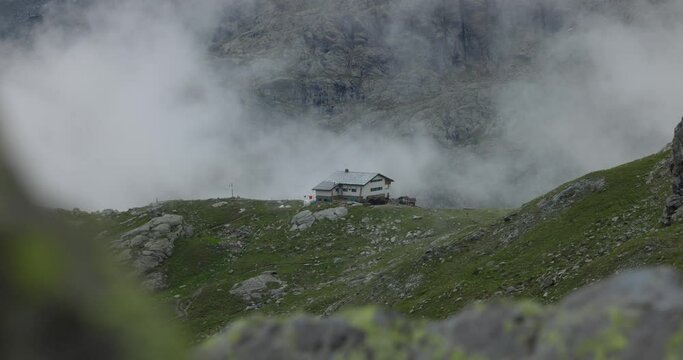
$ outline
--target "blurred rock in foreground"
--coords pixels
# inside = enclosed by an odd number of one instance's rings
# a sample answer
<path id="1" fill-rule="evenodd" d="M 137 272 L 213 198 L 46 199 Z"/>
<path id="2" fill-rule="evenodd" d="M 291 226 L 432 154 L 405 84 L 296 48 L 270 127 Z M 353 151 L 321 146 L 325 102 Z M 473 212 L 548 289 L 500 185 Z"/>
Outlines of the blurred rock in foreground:
<path id="1" fill-rule="evenodd" d="M 173 323 L 151 298 L 146 296 L 124 277 L 99 242 L 84 238 L 76 230 L 54 220 L 43 211 L 32 206 L 0 158 L 0 359 L 172 359 L 185 358 L 186 343 Z"/>
<path id="2" fill-rule="evenodd" d="M 575 292 L 554 307 L 545 307 L 529 302 L 477 304 L 446 320 L 433 322 L 413 320 L 373 308 L 358 309 L 325 319 L 303 315 L 284 320 L 254 318 L 237 322 L 229 326 L 225 331 L 206 342 L 198 351 L 198 359 L 461 359 L 674 359 L 683 358 L 683 278 L 676 272 L 667 268 L 656 268 L 623 273 Z"/>

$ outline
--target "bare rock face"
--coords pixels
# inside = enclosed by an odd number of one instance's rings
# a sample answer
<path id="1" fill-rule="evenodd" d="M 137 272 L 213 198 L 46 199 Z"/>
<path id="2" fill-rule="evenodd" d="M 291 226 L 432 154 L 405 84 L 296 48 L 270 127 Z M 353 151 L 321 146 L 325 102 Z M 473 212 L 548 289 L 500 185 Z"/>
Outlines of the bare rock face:
<path id="1" fill-rule="evenodd" d="M 303 211 L 297 214 L 292 218 L 291 223 L 292 224 L 291 231 L 300 230 L 304 230 L 310 228 L 316 220 L 321 220 L 326 219 L 332 221 L 336 221 L 345 217 L 348 213 L 348 209 L 345 207 L 338 207 L 323 210 L 313 213 L 308 210 Z"/>
<path id="2" fill-rule="evenodd" d="M 292 231 L 299 230 L 304 230 L 312 226 L 316 219 L 311 211 L 306 210 L 297 214 L 292 218 L 291 222 L 292 226 L 290 230 Z"/>
<path id="3" fill-rule="evenodd" d="M 317 221 L 318 220 L 327 219 L 327 220 L 334 221 L 338 220 L 344 217 L 348 214 L 348 209 L 344 207 L 333 208 L 319 211 L 313 214 Z"/>
<path id="4" fill-rule="evenodd" d="M 664 211 L 661 220 L 662 224 L 669 226 L 673 221 L 683 221 L 683 213 L 679 213 L 679 209 L 683 208 L 683 120 L 675 127 L 674 138 L 671 146 L 672 156 L 672 161 L 670 169 L 672 178 L 672 190 L 673 194 L 666 199 Z"/>
<path id="5" fill-rule="evenodd" d="M 42 18 L 42 7 L 51 0 L 24 0 L 20 1 L 12 0 L 7 0 L 0 3 L 0 37 L 16 37 L 28 31 L 30 27 L 40 22 Z"/>
<path id="6" fill-rule="evenodd" d="M 672 150 L 673 162 L 671 166 L 671 172 L 674 179 L 672 185 L 673 193 L 677 195 L 683 196 L 683 118 L 682 121 L 676 126 L 671 149 Z"/>
<path id="7" fill-rule="evenodd" d="M 258 305 L 259 304 L 284 295 L 284 291 L 287 286 L 285 282 L 276 277 L 276 272 L 265 272 L 255 277 L 250 278 L 240 283 L 234 285 L 230 292 L 232 294 L 241 297 L 245 302 Z"/>
<path id="8" fill-rule="evenodd" d="M 143 277 L 143 286 L 152 290 L 161 290 L 166 286 L 165 276 L 159 269 L 161 264 L 172 255 L 175 241 L 181 237 L 188 231 L 189 227 L 184 226 L 183 217 L 179 215 L 167 214 L 155 218 L 143 225 L 125 233 L 112 246 L 119 250 L 117 257 L 121 260 L 130 262 L 137 273 Z"/>
<path id="9" fill-rule="evenodd" d="M 479 136 L 496 116 L 493 110 L 491 87 L 483 84 L 496 78 L 511 66 L 520 67 L 527 63 L 529 49 L 534 39 L 529 39 L 530 34 L 551 34 L 562 29 L 562 9 L 551 7 L 541 7 L 531 2 L 514 3 L 514 7 L 506 6 L 504 1 L 476 0 L 428 0 L 417 2 L 377 0 L 370 1 L 358 0 L 261 0 L 254 2 L 234 1 L 213 40 L 212 48 L 216 56 L 227 59 L 271 58 L 283 65 L 274 75 L 255 79 L 253 90 L 260 102 L 285 112 L 314 111 L 329 117 L 329 126 L 334 128 L 351 124 L 374 126 L 383 121 L 398 134 L 410 134 L 416 122 L 424 124 L 437 139 L 446 143 L 465 143 Z M 515 24 L 509 25 L 498 19 L 514 10 Z M 398 111 L 396 105 L 419 102 L 423 106 L 402 106 Z M 496 46 L 503 37 L 511 46 Z M 359 107 L 368 109 L 372 116 L 356 111 Z"/>
<path id="10" fill-rule="evenodd" d="M 669 268 L 654 268 L 625 272 L 579 290 L 566 298 L 555 306 L 547 307 L 530 302 L 497 302 L 472 306 L 445 320 L 426 323 L 372 308 L 361 308 L 327 318 L 298 316 L 285 320 L 269 318 L 252 318 L 235 323 L 200 347 L 197 354 L 198 359 L 217 359 L 234 358 L 243 359 L 460 359 L 468 358 L 485 359 L 645 359 L 679 358 L 683 351 L 681 332 L 683 321 L 683 279 L 680 274 Z"/>
<path id="11" fill-rule="evenodd" d="M 551 197 L 543 199 L 538 203 L 538 206 L 545 214 L 558 212 L 567 208 L 573 203 L 590 193 L 603 191 L 607 185 L 605 178 L 585 178 L 574 182 L 563 189 Z"/>
<path id="12" fill-rule="evenodd" d="M 330 118 L 324 122 L 333 129 L 350 125 L 376 126 L 383 122 L 398 135 L 412 135 L 416 123 L 423 125 L 438 140 L 448 144 L 475 143 L 500 118 L 495 109 L 497 84 L 516 74 L 534 73 L 534 57 L 543 50 L 543 39 L 576 29 L 581 14 L 590 13 L 631 20 L 641 14 L 639 3 L 664 3 L 678 0 L 521 0 L 512 2 L 503 0 L 236 0 L 215 2 L 225 5 L 211 37 L 210 48 L 213 55 L 223 59 L 225 63 L 261 68 L 263 63 L 275 63 L 271 70 L 250 72 L 260 74 L 244 82 L 252 84 L 246 93 L 255 95 L 248 101 L 263 110 L 267 104 L 279 113 L 292 114 L 292 122 L 302 114 L 317 112 Z M 84 8 L 86 3 L 102 3 L 97 0 L 5 0 L 0 2 L 0 36 L 16 36 L 40 24 L 43 17 L 50 19 L 47 9 L 61 3 L 72 8 Z"/>

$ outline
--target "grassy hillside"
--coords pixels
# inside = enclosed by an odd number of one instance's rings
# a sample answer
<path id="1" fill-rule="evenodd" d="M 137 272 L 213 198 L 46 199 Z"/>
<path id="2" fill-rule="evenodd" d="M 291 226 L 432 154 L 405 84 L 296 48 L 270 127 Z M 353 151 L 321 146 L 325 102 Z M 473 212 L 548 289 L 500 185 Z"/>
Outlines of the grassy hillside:
<path id="1" fill-rule="evenodd" d="M 530 297 L 545 302 L 553 302 L 580 286 L 605 277 L 621 269 L 651 264 L 668 264 L 681 268 L 683 264 L 683 247 L 679 243 L 683 228 L 679 224 L 665 229 L 659 222 L 664 200 L 670 190 L 667 162 L 668 153 L 662 153 L 611 169 L 594 173 L 562 186 L 545 196 L 531 202 L 492 226 L 478 239 L 454 238 L 448 247 L 440 249 L 441 259 L 445 257 L 446 261 L 415 262 L 404 267 L 403 274 L 422 268 L 427 277 L 422 287 L 416 289 L 414 299 L 396 304 L 400 310 L 422 314 L 432 317 L 443 317 L 471 301 L 500 296 Z M 604 189 L 577 196 L 569 201 L 564 209 L 544 210 L 543 203 L 580 181 L 604 179 Z"/>
<path id="2" fill-rule="evenodd" d="M 162 213 L 180 213 L 194 228 L 194 235 L 177 240 L 173 254 L 164 264 L 170 287 L 157 295 L 161 303 L 175 307 L 179 320 L 199 340 L 215 332 L 232 320 L 252 313 L 285 314 L 304 311 L 319 314 L 329 314 L 347 306 L 363 304 L 379 304 L 416 317 L 442 318 L 475 301 L 498 297 L 530 297 L 546 303 L 555 301 L 575 288 L 626 268 L 648 264 L 669 264 L 683 269 L 683 246 L 678 244 L 683 227 L 677 223 L 666 229 L 658 223 L 665 197 L 670 193 L 667 151 L 619 167 L 590 174 L 566 184 L 516 210 L 463 210 L 427 209 L 398 206 L 348 207 L 349 215 L 337 221 L 317 220 L 309 230 L 290 231 L 290 219 L 303 208 L 300 202 L 259 201 L 239 199 L 169 202 L 111 215 L 76 213 L 65 214 L 93 232 L 109 229 L 101 238 L 112 238 Z M 249 302 L 230 292 L 236 284 L 267 272 L 287 284 L 269 283 L 277 295 Z M 317 211 L 332 205 L 315 205 L 310 210 Z M 218 201 L 226 201 L 225 207 L 212 207 Z"/>

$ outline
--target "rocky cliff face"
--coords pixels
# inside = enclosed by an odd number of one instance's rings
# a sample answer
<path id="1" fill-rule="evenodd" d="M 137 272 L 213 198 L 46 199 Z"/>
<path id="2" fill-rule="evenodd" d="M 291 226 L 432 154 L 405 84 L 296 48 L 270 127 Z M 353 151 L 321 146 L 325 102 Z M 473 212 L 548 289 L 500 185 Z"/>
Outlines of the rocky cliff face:
<path id="1" fill-rule="evenodd" d="M 672 194 L 666 200 L 665 206 L 661 221 L 665 225 L 671 225 L 672 222 L 678 222 L 683 221 L 683 212 L 679 211 L 683 206 L 683 120 L 675 127 L 674 137 L 671 146 L 672 153 L 669 165 L 672 182 Z"/>
<path id="2" fill-rule="evenodd" d="M 147 223 L 125 233 L 110 246 L 117 250 L 117 256 L 119 260 L 132 263 L 135 272 L 144 279 L 143 286 L 151 290 L 162 290 L 166 285 L 166 275 L 159 269 L 164 261 L 172 255 L 176 240 L 186 235 L 191 235 L 192 227 L 185 224 L 182 216 L 171 214 L 166 214 L 154 218 Z"/>
<path id="3" fill-rule="evenodd" d="M 541 42 L 580 26 L 578 18 L 586 14 L 600 14 L 630 21 L 638 17 L 637 4 L 644 2 L 659 3 L 665 0 L 645 0 L 593 1 L 521 0 L 513 4 L 500 0 L 429 0 L 425 1 L 397 0 L 237 0 L 225 2 L 224 11 L 210 41 L 210 51 L 233 71 L 237 68 L 244 78 L 243 99 L 254 109 L 269 114 L 266 118 L 297 117 L 309 114 L 323 126 L 337 130 L 357 125 L 381 129 L 393 135 L 410 135 L 423 130 L 447 145 L 461 145 L 479 141 L 495 125 L 498 118 L 493 100 L 498 86 L 506 81 L 526 76 L 533 71 Z M 28 24 L 39 22 L 46 8 L 45 4 L 62 3 L 62 0 L 35 0 L 31 1 L 10 1 L 0 5 L 0 30 L 9 35 Z"/>
<path id="4" fill-rule="evenodd" d="M 524 0 L 513 3 L 497 0 L 431 0 L 418 2 L 403 0 L 285 1 L 239 1 L 226 10 L 226 16 L 214 38 L 212 49 L 219 57 L 239 62 L 268 59 L 276 63 L 274 73 L 256 75 L 253 89 L 260 103 L 290 113 L 313 112 L 324 125 L 337 129 L 359 124 L 369 126 L 387 125 L 391 132 L 403 135 L 413 133 L 420 125 L 445 144 L 463 144 L 480 139 L 496 122 L 497 116 L 493 102 L 497 85 L 529 74 L 533 69 L 542 42 L 559 33 L 564 33 L 580 26 L 578 18 L 589 13 L 615 17 L 633 22 L 639 1 L 631 0 L 590 2 L 581 0 L 562 2 L 550 0 Z"/>
<path id="5" fill-rule="evenodd" d="M 355 1 L 288 2 L 288 6 L 277 6 L 275 2 L 264 1 L 227 10 L 230 18 L 221 24 L 237 24 L 216 33 L 213 49 L 220 57 L 228 59 L 277 59 L 275 74 L 256 77 L 254 91 L 259 101 L 279 111 L 298 113 L 312 111 L 325 125 L 339 130 L 355 124 L 396 127 L 392 132 L 409 135 L 417 125 L 425 125 L 429 132 L 446 143 L 463 143 L 482 133 L 493 118 L 489 82 L 500 77 L 511 52 L 519 49 L 502 49 L 496 45 L 494 39 L 499 31 L 494 1 L 431 1 L 417 5 L 399 1 Z"/>
<path id="6" fill-rule="evenodd" d="M 0 3 L 0 37 L 10 37 L 18 35 L 29 29 L 35 24 L 42 20 L 43 6 L 51 0 L 7 0 Z"/>

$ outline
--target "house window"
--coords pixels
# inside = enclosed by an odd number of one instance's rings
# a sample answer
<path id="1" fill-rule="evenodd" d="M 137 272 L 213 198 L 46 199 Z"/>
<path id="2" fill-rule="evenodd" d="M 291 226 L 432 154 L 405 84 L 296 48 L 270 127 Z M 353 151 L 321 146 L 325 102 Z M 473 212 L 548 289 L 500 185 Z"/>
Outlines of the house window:
<path id="1" fill-rule="evenodd" d="M 355 189 L 351 189 L 351 192 L 355 192 L 353 193 L 357 192 L 357 189 L 353 188 Z"/>
<path id="2" fill-rule="evenodd" d="M 377 187 L 375 188 L 371 188 L 371 192 L 380 191 L 384 189 L 381 187 Z"/>
<path id="3" fill-rule="evenodd" d="M 382 178 L 379 178 L 371 180 L 371 182 L 380 182 L 384 180 Z"/>

